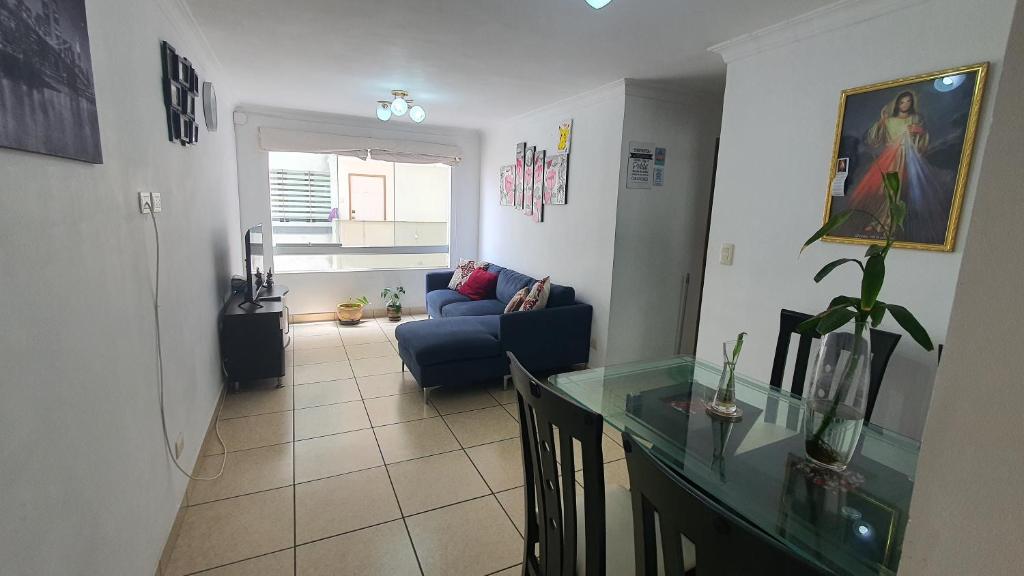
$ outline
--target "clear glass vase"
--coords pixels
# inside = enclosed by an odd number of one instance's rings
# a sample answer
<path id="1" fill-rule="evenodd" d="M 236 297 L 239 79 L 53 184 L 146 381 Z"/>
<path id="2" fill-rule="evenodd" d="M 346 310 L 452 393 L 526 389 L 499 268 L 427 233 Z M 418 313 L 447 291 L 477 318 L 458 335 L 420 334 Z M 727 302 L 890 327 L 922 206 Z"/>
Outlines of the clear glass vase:
<path id="1" fill-rule="evenodd" d="M 852 322 L 822 337 L 806 399 L 807 408 L 804 421 L 806 454 L 815 463 L 834 470 L 844 471 L 855 451 L 863 426 L 870 380 L 870 331 L 866 322 Z"/>
<path id="2" fill-rule="evenodd" d="M 732 341 L 727 341 L 723 343 L 723 367 L 718 387 L 713 400 L 710 405 L 711 410 L 722 415 L 732 416 L 737 415 L 736 395 L 735 388 L 735 375 L 736 363 L 731 355 L 731 351 L 736 347 L 736 340 Z"/>

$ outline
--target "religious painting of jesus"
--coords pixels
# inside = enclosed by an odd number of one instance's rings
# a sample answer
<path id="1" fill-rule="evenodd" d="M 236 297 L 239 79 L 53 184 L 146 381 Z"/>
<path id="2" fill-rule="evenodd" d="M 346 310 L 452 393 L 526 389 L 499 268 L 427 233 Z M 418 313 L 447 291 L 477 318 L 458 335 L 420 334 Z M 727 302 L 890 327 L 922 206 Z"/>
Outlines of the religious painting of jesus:
<path id="1" fill-rule="evenodd" d="M 885 172 L 898 172 L 901 178 L 901 198 L 907 203 L 907 214 L 902 229 L 896 233 L 896 247 L 942 251 L 953 251 L 988 65 L 982 64 L 947 70 L 846 90 L 842 93 L 829 178 L 830 184 L 835 178 L 840 159 L 846 159 L 847 179 L 841 196 L 832 191 L 826 194 L 825 222 L 835 212 L 851 209 L 855 214 L 824 239 L 837 242 L 868 244 L 881 243 L 888 217 L 886 199 L 882 179 Z"/>

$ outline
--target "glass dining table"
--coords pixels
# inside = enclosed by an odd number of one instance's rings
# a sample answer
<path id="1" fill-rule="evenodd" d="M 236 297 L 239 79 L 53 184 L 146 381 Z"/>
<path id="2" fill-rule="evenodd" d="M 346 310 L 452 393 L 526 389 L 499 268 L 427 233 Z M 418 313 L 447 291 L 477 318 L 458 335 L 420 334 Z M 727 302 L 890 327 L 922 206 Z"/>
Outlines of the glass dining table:
<path id="1" fill-rule="evenodd" d="M 733 422 L 710 416 L 704 406 L 712 399 L 723 368 L 689 356 L 680 357 L 571 372 L 548 378 L 553 387 L 604 417 L 605 422 L 619 432 L 628 431 L 691 484 L 796 554 L 828 572 L 845 575 L 888 575 L 897 573 L 912 492 L 919 448 L 918 442 L 871 424 L 866 424 L 854 456 L 845 472 L 839 473 L 812 466 L 804 456 L 802 424 L 804 399 L 738 374 L 736 380 L 737 405 L 744 411 L 741 419 Z"/>

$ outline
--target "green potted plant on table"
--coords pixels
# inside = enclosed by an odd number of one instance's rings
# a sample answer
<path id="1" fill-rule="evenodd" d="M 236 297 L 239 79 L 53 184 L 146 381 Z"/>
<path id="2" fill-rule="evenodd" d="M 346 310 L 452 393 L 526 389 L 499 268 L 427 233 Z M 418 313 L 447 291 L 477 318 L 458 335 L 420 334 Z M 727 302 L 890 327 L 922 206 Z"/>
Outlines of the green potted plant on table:
<path id="1" fill-rule="evenodd" d="M 870 378 L 870 327 L 878 327 L 887 312 L 919 345 L 930 351 L 933 345 L 926 331 L 909 310 L 902 306 L 886 303 L 878 299 L 885 279 L 885 260 L 895 241 L 895 234 L 902 226 L 907 213 L 906 203 L 900 199 L 901 185 L 899 173 L 889 171 L 883 178 L 887 209 L 883 218 L 860 210 L 846 210 L 837 213 L 805 242 L 801 252 L 843 224 L 856 212 L 867 214 L 884 234 L 884 243 L 870 245 L 862 259 L 842 258 L 828 263 L 815 275 L 814 281 L 819 282 L 835 269 L 846 264 L 855 264 L 861 269 L 862 275 L 859 297 L 839 296 L 833 299 L 827 309 L 801 324 L 797 330 L 802 333 L 815 332 L 823 337 L 815 362 L 804 423 L 806 453 L 814 462 L 835 470 L 844 470 L 854 453 L 863 425 Z"/>
<path id="2" fill-rule="evenodd" d="M 340 324 L 351 325 L 357 324 L 361 321 L 364 307 L 369 305 L 369 300 L 364 296 L 356 298 L 349 298 L 346 302 L 342 303 L 337 306 L 337 317 Z"/>
<path id="3" fill-rule="evenodd" d="M 402 314 L 401 296 L 405 294 L 405 290 L 401 285 L 393 289 L 389 288 L 382 289 L 381 296 L 385 304 L 387 316 L 390 321 L 400 321 Z"/>

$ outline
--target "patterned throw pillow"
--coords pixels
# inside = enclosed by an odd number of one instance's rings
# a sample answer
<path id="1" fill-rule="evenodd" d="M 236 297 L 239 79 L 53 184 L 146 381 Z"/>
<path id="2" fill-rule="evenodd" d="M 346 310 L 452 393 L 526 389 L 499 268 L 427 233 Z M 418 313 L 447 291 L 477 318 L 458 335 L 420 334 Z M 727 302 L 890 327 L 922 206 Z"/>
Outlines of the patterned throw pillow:
<path id="1" fill-rule="evenodd" d="M 450 290 L 458 290 L 461 285 L 467 280 L 474 270 L 478 268 L 487 268 L 489 264 L 483 261 L 460 259 L 460 263 L 455 269 L 451 280 L 448 286 Z"/>
<path id="2" fill-rule="evenodd" d="M 524 287 L 515 294 L 509 301 L 504 310 L 504 313 L 509 313 L 519 311 L 529 291 L 530 288 Z"/>
<path id="3" fill-rule="evenodd" d="M 549 276 L 535 283 L 526 297 L 520 309 L 524 311 L 539 309 L 543 309 L 547 303 L 550 291 L 550 285 Z"/>

